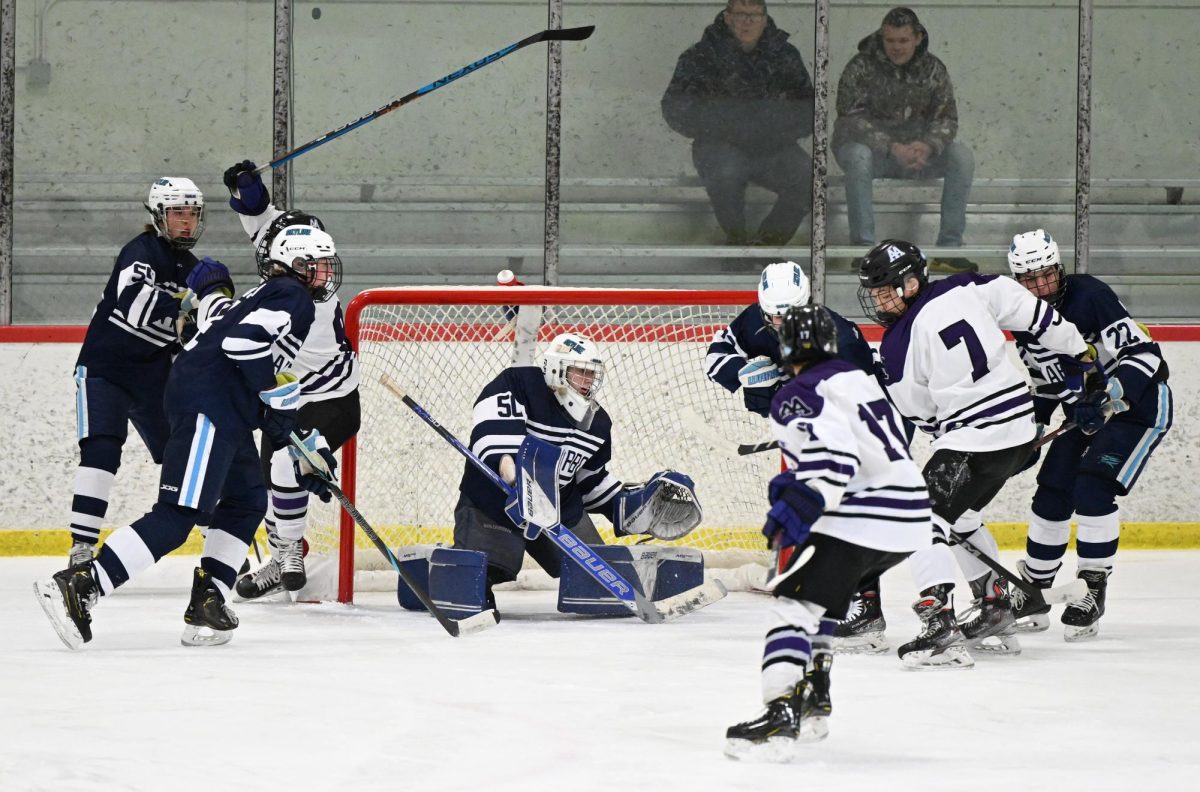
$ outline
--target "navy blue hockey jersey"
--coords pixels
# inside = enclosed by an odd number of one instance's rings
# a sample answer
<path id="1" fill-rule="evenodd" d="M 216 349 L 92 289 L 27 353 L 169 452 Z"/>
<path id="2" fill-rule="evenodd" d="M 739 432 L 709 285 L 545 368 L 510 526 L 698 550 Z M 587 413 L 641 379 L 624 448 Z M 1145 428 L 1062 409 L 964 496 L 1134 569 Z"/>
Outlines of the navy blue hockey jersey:
<path id="1" fill-rule="evenodd" d="M 234 432 L 259 428 L 262 408 L 259 392 L 275 387 L 275 374 L 290 368 L 313 323 L 314 305 L 310 292 L 296 279 L 279 275 L 250 290 L 188 343 L 172 367 L 166 393 L 168 410 L 204 413 L 219 430 Z"/>
<path id="2" fill-rule="evenodd" d="M 576 425 L 545 383 L 542 371 L 535 366 L 516 366 L 505 369 L 482 390 L 474 405 L 470 449 L 497 472 L 503 455 L 516 456 L 527 433 L 564 449 L 564 459 L 559 481 L 561 522 L 569 528 L 578 523 L 585 511 L 603 514 L 611 519 L 614 497 L 624 484 L 606 469 L 612 457 L 611 420 L 604 408 L 599 408 L 586 428 Z M 504 510 L 506 495 L 468 461 L 460 485 L 460 491 L 468 501 L 498 525 L 512 525 Z"/>
<path id="3" fill-rule="evenodd" d="M 748 361 L 761 356 L 769 357 L 776 365 L 782 366 L 779 337 L 775 331 L 766 325 L 760 306 L 756 303 L 745 308 L 727 327 L 717 332 L 709 347 L 705 363 L 707 376 L 733 394 L 740 386 L 738 372 Z M 856 324 L 827 308 L 837 326 L 839 358 L 874 376 L 875 368 L 871 349 Z"/>
<path id="4" fill-rule="evenodd" d="M 160 389 L 164 386 L 173 356 L 179 349 L 175 324 L 181 301 L 172 294 L 185 290 L 185 279 L 197 260 L 191 251 L 176 249 L 152 232 L 144 232 L 125 245 L 117 256 L 114 267 L 91 319 L 76 365 L 86 367 L 89 375 L 103 378 L 132 390 Z"/>
<path id="5" fill-rule="evenodd" d="M 1107 375 L 1120 381 L 1124 399 L 1130 404 L 1130 412 L 1121 414 L 1127 419 L 1138 418 L 1141 404 L 1152 418 L 1158 410 L 1157 391 L 1149 386 L 1168 380 L 1169 371 L 1160 349 L 1144 328 L 1132 319 L 1128 311 L 1108 285 L 1090 274 L 1066 275 L 1063 297 L 1057 308 L 1059 313 L 1076 326 L 1085 340 L 1096 347 L 1099 360 Z M 1072 396 L 1062 384 L 1062 372 L 1055 355 L 1029 333 L 1013 333 L 1022 360 L 1030 371 L 1035 391 L 1035 414 L 1039 423 L 1047 424 L 1059 403 L 1071 401 Z"/>

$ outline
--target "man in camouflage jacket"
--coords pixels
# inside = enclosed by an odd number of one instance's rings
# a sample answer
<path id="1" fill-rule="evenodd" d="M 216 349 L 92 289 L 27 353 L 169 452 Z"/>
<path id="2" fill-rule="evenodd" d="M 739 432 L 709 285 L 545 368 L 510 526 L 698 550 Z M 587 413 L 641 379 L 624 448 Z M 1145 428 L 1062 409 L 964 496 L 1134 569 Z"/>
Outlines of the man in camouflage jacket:
<path id="1" fill-rule="evenodd" d="M 839 80 L 836 118 L 832 143 L 836 159 L 845 173 L 851 244 L 872 245 L 875 241 L 872 190 L 872 178 L 944 178 L 937 245 L 955 247 L 962 245 L 967 200 L 974 172 L 974 159 L 970 148 L 955 139 L 958 127 L 957 107 L 949 75 L 942 61 L 928 52 L 928 33 L 911 9 L 900 7 L 888 11 L 879 30 L 859 41 L 857 54 L 848 63 Z"/>
<path id="2" fill-rule="evenodd" d="M 796 141 L 812 134 L 813 87 L 799 52 L 788 40 L 789 34 L 779 29 L 768 15 L 764 0 L 729 0 L 726 9 L 706 28 L 700 41 L 682 54 L 662 101 L 662 113 L 672 129 L 693 140 L 693 161 L 729 244 L 786 245 L 811 209 L 811 159 Z M 747 229 L 744 192 L 751 181 L 777 194 L 775 206 L 752 235 Z"/>

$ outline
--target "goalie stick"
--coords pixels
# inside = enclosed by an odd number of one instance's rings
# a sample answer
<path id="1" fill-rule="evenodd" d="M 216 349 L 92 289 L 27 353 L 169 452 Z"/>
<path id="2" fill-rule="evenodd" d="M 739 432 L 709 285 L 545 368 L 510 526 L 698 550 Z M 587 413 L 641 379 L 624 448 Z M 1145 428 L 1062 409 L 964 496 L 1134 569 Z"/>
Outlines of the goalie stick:
<path id="1" fill-rule="evenodd" d="M 683 406 L 679 412 L 682 424 L 711 447 L 734 451 L 738 454 L 744 456 L 778 448 L 778 441 L 772 440 L 766 440 L 755 443 L 738 443 L 723 436 L 714 430 L 709 423 L 693 408 L 689 406 Z"/>
<path id="2" fill-rule="evenodd" d="M 492 63 L 522 48 L 545 41 L 578 41 L 588 39 L 594 30 L 594 25 L 574 28 L 543 30 L 482 58 L 436 80 L 359 118 L 325 134 L 255 169 L 254 173 L 260 174 L 269 169 L 278 168 L 284 164 L 312 150 L 444 86 Z"/>
<path id="3" fill-rule="evenodd" d="M 650 601 L 564 525 L 557 523 L 543 529 L 542 533 L 550 537 L 567 558 L 579 565 L 611 594 L 643 621 L 649 623 L 659 623 L 677 618 L 721 599 L 727 594 L 725 587 L 715 579 L 656 603 Z M 511 497 L 515 494 L 513 488 L 456 437 L 411 398 L 395 380 L 383 373 L 379 381 L 396 396 L 493 483 Z"/>
<path id="4" fill-rule="evenodd" d="M 457 637 L 486 629 L 496 625 L 498 621 L 495 610 L 491 609 L 458 621 L 449 618 L 441 608 L 436 605 L 424 589 L 403 567 L 351 501 L 332 480 L 321 458 L 306 447 L 294 431 L 290 436 L 291 443 L 323 479 L 333 495 L 345 510 L 387 560 L 402 580 L 406 583 L 429 612 L 451 636 Z"/>
<path id="5" fill-rule="evenodd" d="M 990 557 L 966 539 L 956 534 L 952 534 L 954 544 L 960 545 L 999 575 L 1011 582 L 1013 586 L 1023 591 L 1035 606 L 1064 604 L 1082 599 L 1088 592 L 1086 582 L 1080 577 L 1067 583 L 1047 589 L 1041 589 L 1026 581 L 1018 575 L 1014 575 L 996 560 Z"/>

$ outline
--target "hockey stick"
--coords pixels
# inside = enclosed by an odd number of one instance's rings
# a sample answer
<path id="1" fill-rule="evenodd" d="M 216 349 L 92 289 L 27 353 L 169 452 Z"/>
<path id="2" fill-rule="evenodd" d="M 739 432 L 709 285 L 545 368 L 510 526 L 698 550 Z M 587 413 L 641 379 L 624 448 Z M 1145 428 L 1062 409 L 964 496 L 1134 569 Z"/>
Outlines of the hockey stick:
<path id="1" fill-rule="evenodd" d="M 403 106 L 522 48 L 545 41 L 578 41 L 588 39 L 594 30 L 594 25 L 564 29 L 547 29 L 530 36 L 448 74 L 345 125 L 329 132 L 255 169 L 254 173 L 260 174 L 269 169 L 276 168 L 379 117 Z"/>
<path id="2" fill-rule="evenodd" d="M 679 412 L 681 423 L 698 437 L 714 448 L 723 448 L 737 453 L 743 456 L 779 448 L 778 442 L 774 440 L 740 444 L 723 436 L 714 430 L 706 420 L 690 406 L 684 406 Z"/>
<path id="3" fill-rule="evenodd" d="M 325 481 L 330 491 L 344 509 L 359 526 L 375 546 L 388 561 L 399 576 L 411 589 L 425 607 L 451 636 L 457 637 L 486 629 L 496 625 L 498 621 L 495 610 L 491 609 L 458 621 L 449 618 L 442 609 L 437 606 L 424 589 L 402 566 L 351 501 L 332 481 L 332 476 L 326 474 L 324 461 L 306 447 L 294 431 L 290 436 L 291 443 Z"/>
<path id="4" fill-rule="evenodd" d="M 1026 581 L 1018 575 L 1014 575 L 997 561 L 986 554 L 964 537 L 952 533 L 953 543 L 960 545 L 999 575 L 1010 581 L 1012 585 L 1024 592 L 1035 606 L 1040 607 L 1044 605 L 1063 604 L 1079 600 L 1087 594 L 1088 589 L 1085 581 L 1079 578 L 1058 586 L 1046 589 L 1041 589 Z"/>
<path id="5" fill-rule="evenodd" d="M 1035 450 L 1052 441 L 1058 437 L 1076 428 L 1077 424 L 1073 421 L 1067 421 L 1051 432 L 1043 436 L 1033 445 L 1031 450 Z M 1113 415 L 1127 411 L 1129 408 L 1129 403 L 1123 399 L 1116 399 L 1106 403 L 1102 409 L 1107 415 L 1106 420 Z"/>
<path id="6" fill-rule="evenodd" d="M 651 602 L 568 528 L 560 523 L 543 528 L 542 533 L 550 538 L 567 557 L 579 565 L 611 594 L 646 623 L 658 623 L 676 618 L 703 607 L 724 597 L 727 593 L 720 581 L 713 580 L 657 603 Z M 406 393 L 398 383 L 384 373 L 379 381 L 500 489 L 511 497 L 515 495 L 513 488 L 473 452 Z"/>

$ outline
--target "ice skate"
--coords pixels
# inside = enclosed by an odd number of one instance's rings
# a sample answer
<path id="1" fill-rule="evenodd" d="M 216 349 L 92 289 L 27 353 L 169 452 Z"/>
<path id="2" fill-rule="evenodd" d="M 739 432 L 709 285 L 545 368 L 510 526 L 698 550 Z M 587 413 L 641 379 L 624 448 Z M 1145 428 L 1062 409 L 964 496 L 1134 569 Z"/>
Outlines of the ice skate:
<path id="1" fill-rule="evenodd" d="M 820 652 L 813 655 L 813 664 L 806 674 L 807 695 L 803 698 L 800 742 L 809 742 L 821 740 L 828 736 L 829 728 L 828 720 L 832 712 L 831 695 L 831 683 L 830 672 L 834 656 L 826 652 Z"/>
<path id="2" fill-rule="evenodd" d="M 1008 591 L 1008 582 L 1005 578 L 988 576 L 970 582 L 976 597 L 971 606 L 960 620 L 960 628 L 970 650 L 999 655 L 1018 655 L 1022 649 L 1012 627 L 1015 621 L 1012 604 Z"/>
<path id="3" fill-rule="evenodd" d="M 307 583 L 303 549 L 303 540 L 290 541 L 282 538 L 277 538 L 272 544 L 272 552 L 273 558 L 277 558 L 281 580 L 283 588 L 290 592 L 300 591 Z"/>
<path id="4" fill-rule="evenodd" d="M 272 556 L 256 570 L 240 577 L 235 584 L 235 592 L 238 597 L 245 600 L 255 600 L 283 590 L 280 565 L 276 557 Z"/>
<path id="5" fill-rule="evenodd" d="M 94 544 L 90 544 L 83 542 L 75 541 L 69 551 L 68 560 L 68 567 L 75 567 L 89 563 L 94 560 L 96 547 Z"/>
<path id="6" fill-rule="evenodd" d="M 905 668 L 913 670 L 928 670 L 962 668 L 973 668 L 974 660 L 966 649 L 964 638 L 955 619 L 949 586 L 942 584 L 926 590 L 912 607 L 922 622 L 922 632 L 913 640 L 901 646 L 897 652 Z"/>
<path id="7" fill-rule="evenodd" d="M 1049 617 L 1050 605 L 1037 603 L 1019 587 L 1013 586 L 1010 595 L 1015 622 L 1012 629 L 1017 632 L 1042 632 L 1049 628 Z M 1037 580 L 1031 576 L 1024 561 L 1019 561 L 1017 567 L 1022 580 L 1042 590 L 1049 589 L 1053 584 L 1053 576 Z"/>
<path id="8" fill-rule="evenodd" d="M 806 682 L 801 682 L 790 694 L 776 698 L 769 703 L 765 712 L 756 719 L 727 728 L 725 753 L 729 758 L 759 762 L 791 762 L 795 757 L 797 747 L 800 741 L 803 701 L 806 691 Z"/>
<path id="9" fill-rule="evenodd" d="M 833 637 L 833 647 L 836 652 L 844 654 L 878 654 L 886 652 L 889 648 L 885 636 L 886 623 L 882 613 L 879 595 L 876 591 L 865 594 L 855 594 L 846 617 L 837 623 Z"/>
<path id="10" fill-rule="evenodd" d="M 181 637 L 181 643 L 186 646 L 213 646 L 228 643 L 232 637 L 232 630 L 238 626 L 238 619 L 232 610 L 225 604 L 224 597 L 213 581 L 210 575 L 201 567 L 195 569 L 190 602 L 184 614 L 184 620 L 187 625 Z"/>
<path id="11" fill-rule="evenodd" d="M 1105 611 L 1105 603 L 1108 572 L 1103 569 L 1086 569 L 1078 571 L 1078 577 L 1086 582 L 1089 591 L 1081 600 L 1068 604 L 1061 617 L 1062 622 L 1065 626 L 1064 637 L 1067 642 L 1075 642 L 1095 638 L 1098 634 L 1098 623 Z"/>
<path id="12" fill-rule="evenodd" d="M 91 562 L 57 572 L 50 578 L 34 583 L 34 590 L 39 602 L 59 637 L 68 648 L 76 650 L 92 639 L 90 611 L 100 596 L 99 586 L 95 579 Z"/>

